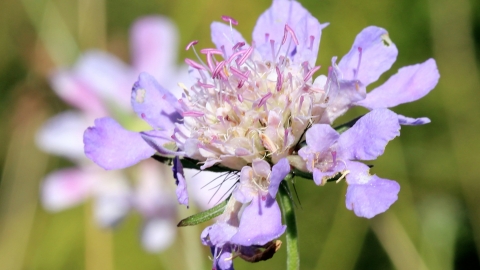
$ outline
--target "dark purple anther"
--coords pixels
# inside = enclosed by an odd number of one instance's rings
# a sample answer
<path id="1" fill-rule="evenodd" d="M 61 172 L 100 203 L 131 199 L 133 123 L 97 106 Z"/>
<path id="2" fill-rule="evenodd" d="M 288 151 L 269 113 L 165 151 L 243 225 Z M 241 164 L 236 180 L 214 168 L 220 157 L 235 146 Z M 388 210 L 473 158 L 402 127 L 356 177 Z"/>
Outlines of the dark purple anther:
<path id="1" fill-rule="evenodd" d="M 310 37 L 310 43 L 308 49 L 311 50 L 313 49 L 313 45 L 315 37 L 312 35 Z"/>
<path id="2" fill-rule="evenodd" d="M 359 56 L 358 65 L 357 63 L 357 68 L 354 73 L 354 79 L 357 79 L 358 73 L 360 68 L 362 55 L 363 49 L 360 47 L 358 47 Z"/>

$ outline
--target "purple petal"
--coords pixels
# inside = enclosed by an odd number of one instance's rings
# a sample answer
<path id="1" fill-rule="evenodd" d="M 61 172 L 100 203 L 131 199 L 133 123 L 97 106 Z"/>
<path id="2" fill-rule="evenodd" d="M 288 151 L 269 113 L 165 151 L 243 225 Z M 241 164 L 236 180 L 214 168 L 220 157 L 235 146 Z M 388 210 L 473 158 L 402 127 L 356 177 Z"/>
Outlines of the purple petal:
<path id="1" fill-rule="evenodd" d="M 367 95 L 367 91 L 360 81 L 356 80 L 346 80 L 342 78 L 342 73 L 335 63 L 337 57 L 332 57 L 332 65 L 335 67 L 329 71 L 328 79 L 324 88 L 327 92 L 329 101 L 327 103 L 327 107 L 320 120 L 319 123 L 325 123 L 330 124 L 343 114 L 357 102 L 364 99 Z"/>
<path id="2" fill-rule="evenodd" d="M 131 29 L 131 44 L 133 65 L 138 73 L 146 72 L 152 75 L 161 82 L 165 82 L 172 78 L 172 69 L 175 65 L 177 50 L 178 37 L 176 28 L 171 21 L 164 17 L 158 16 L 148 16 L 137 20 L 133 25 Z"/>
<path id="3" fill-rule="evenodd" d="M 306 60 L 314 64 L 317 55 L 321 33 L 321 29 L 327 25 L 320 25 L 316 19 L 304 8 L 297 1 L 274 0 L 271 7 L 264 12 L 258 19 L 253 32 L 253 39 L 258 50 L 265 59 L 271 59 L 272 55 L 270 40 L 275 40 L 275 53 L 282 44 L 282 42 L 285 31 L 285 25 L 288 24 L 294 31 L 299 43 L 298 49 L 292 41 L 288 53 L 287 50 L 291 37 L 287 37 L 287 42 L 283 45 L 280 54 L 291 56 L 299 63 Z M 310 36 L 314 37 L 313 43 L 311 47 L 311 52 L 309 52 L 310 42 Z M 298 60 L 291 54 L 295 51 L 300 54 Z M 314 57 L 307 59 L 304 57 Z"/>
<path id="4" fill-rule="evenodd" d="M 255 159 L 252 163 L 252 168 L 255 174 L 255 175 L 267 178 L 271 172 L 271 168 L 269 163 L 264 160 L 260 159 Z"/>
<path id="5" fill-rule="evenodd" d="M 432 121 L 428 118 L 424 117 L 418 118 L 414 118 L 406 117 L 402 115 L 397 114 L 399 122 L 402 125 L 422 125 L 430 123 Z"/>
<path id="6" fill-rule="evenodd" d="M 175 238 L 176 234 L 176 227 L 172 220 L 159 218 L 147 220 L 143 226 L 141 235 L 141 239 L 143 247 L 148 251 L 153 253 L 157 253 L 162 251 L 169 247 L 173 242 Z"/>
<path id="7" fill-rule="evenodd" d="M 59 211 L 73 206 L 83 202 L 88 197 L 91 195 L 91 190 L 92 186 L 95 182 L 100 180 L 95 173 L 87 170 L 74 168 L 70 168 L 53 172 L 46 176 L 46 177 L 42 184 L 42 195 L 41 197 L 43 205 L 48 211 Z"/>
<path id="8" fill-rule="evenodd" d="M 264 201 L 261 196 L 255 196 L 250 204 L 245 209 L 241 217 L 239 228 L 237 233 L 232 237 L 231 242 L 232 243 L 245 246 L 258 245 L 263 245 L 270 241 L 279 237 L 283 234 L 286 228 L 281 222 L 281 214 L 280 209 L 276 201 L 268 193 Z"/>
<path id="9" fill-rule="evenodd" d="M 359 162 L 346 162 L 350 173 L 345 176 L 349 185 L 347 189 L 346 200 L 346 208 L 354 211 L 357 216 L 371 218 L 380 213 L 385 211 L 397 200 L 400 187 L 398 183 L 392 180 L 384 179 L 380 178 L 375 175 L 370 175 L 368 166 Z"/>
<path id="10" fill-rule="evenodd" d="M 308 146 L 312 152 L 323 152 L 330 148 L 338 139 L 339 135 L 330 125 L 322 124 L 316 124 L 306 131 L 306 141 Z"/>
<path id="11" fill-rule="evenodd" d="M 54 154 L 64 156 L 77 161 L 84 158 L 85 154 L 84 153 L 82 140 L 84 131 L 89 125 L 89 121 L 87 116 L 78 112 L 68 111 L 59 114 L 49 119 L 41 128 L 36 135 L 36 140 L 37 144 L 43 151 Z"/>
<path id="12" fill-rule="evenodd" d="M 220 50 L 225 52 L 224 58 L 226 59 L 232 55 L 232 48 L 239 42 L 245 42 L 243 49 L 250 47 L 246 43 L 245 39 L 242 36 L 236 29 L 232 28 L 228 25 L 218 22 L 213 22 L 211 25 L 211 35 L 212 41 L 216 46 Z"/>
<path id="13" fill-rule="evenodd" d="M 224 245 L 225 243 L 229 242 L 233 235 L 234 235 L 238 232 L 238 228 L 229 224 L 228 222 L 218 222 L 214 224 L 210 227 L 209 234 L 209 239 L 213 245 L 220 246 Z"/>
<path id="14" fill-rule="evenodd" d="M 160 86 L 156 80 L 150 75 L 146 73 L 141 73 L 137 81 L 132 88 L 131 101 L 132 106 L 138 116 L 148 122 L 154 129 L 173 130 L 174 126 L 174 123 L 178 122 L 183 117 L 179 114 L 178 107 L 178 101 L 169 91 Z"/>
<path id="15" fill-rule="evenodd" d="M 377 108 L 387 108 L 394 107 L 400 104 L 414 101 L 423 97 L 431 91 L 436 85 L 439 79 L 439 73 L 434 59 L 430 59 L 423 63 L 401 68 L 398 73 L 389 78 L 384 84 L 371 91 L 364 100 L 357 103 L 359 105 L 367 108 L 371 110 Z"/>
<path id="16" fill-rule="evenodd" d="M 291 170 L 290 165 L 287 158 L 282 158 L 284 159 L 279 160 L 279 162 L 272 167 L 272 171 L 270 177 L 270 184 L 268 189 L 269 193 L 272 198 L 275 198 L 278 191 L 279 186 L 281 182 Z"/>
<path id="17" fill-rule="evenodd" d="M 357 36 L 351 49 L 341 60 L 338 65 L 343 74 L 344 79 L 349 80 L 358 79 L 365 87 L 371 83 L 377 81 L 381 74 L 390 69 L 390 68 L 395 61 L 398 53 L 396 46 L 391 42 L 385 29 L 373 26 L 369 26 L 361 31 Z M 362 54 L 360 66 L 358 69 L 359 56 L 360 56 L 358 48 L 362 48 Z M 357 76 L 354 75 L 358 72 Z"/>
<path id="18" fill-rule="evenodd" d="M 171 139 L 172 135 L 171 131 L 152 130 L 150 131 L 146 131 L 140 132 L 141 137 L 145 140 L 145 142 L 149 145 L 159 153 L 165 155 L 181 155 L 183 152 L 177 152 L 175 142 Z"/>
<path id="19" fill-rule="evenodd" d="M 233 195 L 236 200 L 242 203 L 249 203 L 253 198 L 254 194 L 258 193 L 257 192 L 254 186 L 251 185 L 253 174 L 253 170 L 252 168 L 248 166 L 244 166 L 241 171 L 240 174 L 240 184 L 238 185 L 237 186 L 233 192 Z"/>
<path id="20" fill-rule="evenodd" d="M 189 201 L 186 181 L 184 175 L 183 167 L 181 162 L 178 156 L 177 155 L 174 159 L 173 163 L 173 167 L 172 169 L 174 177 L 176 180 L 176 186 L 177 184 L 176 192 L 177 198 L 179 203 L 187 206 L 187 209 L 189 206 L 188 201 Z"/>
<path id="21" fill-rule="evenodd" d="M 336 175 L 339 171 L 335 170 L 330 170 L 323 172 L 316 168 L 314 168 L 313 171 L 313 179 L 316 184 L 316 185 L 321 186 L 325 185 L 328 179 L 329 179 Z"/>
<path id="22" fill-rule="evenodd" d="M 114 119 L 106 117 L 95 120 L 95 126 L 89 128 L 85 131 L 83 139 L 85 153 L 87 157 L 103 168 L 108 170 L 125 168 L 133 165 L 144 159 L 151 157 L 156 152 L 142 138 L 139 133 L 128 131 L 122 128 Z"/>
<path id="23" fill-rule="evenodd" d="M 399 132 L 400 128 L 397 115 L 389 110 L 387 109 L 377 109 L 368 113 L 358 120 L 353 127 L 343 133 L 338 140 L 338 155 L 341 159 L 354 160 L 372 160 L 383 154 L 385 148 L 388 142 L 400 134 Z"/>

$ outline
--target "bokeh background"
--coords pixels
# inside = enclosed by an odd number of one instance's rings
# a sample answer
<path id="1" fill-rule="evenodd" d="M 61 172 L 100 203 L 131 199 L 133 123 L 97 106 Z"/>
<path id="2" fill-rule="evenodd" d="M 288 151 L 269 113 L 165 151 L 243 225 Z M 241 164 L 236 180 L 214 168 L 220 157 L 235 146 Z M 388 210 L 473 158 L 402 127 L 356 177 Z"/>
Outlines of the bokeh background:
<path id="1" fill-rule="evenodd" d="M 305 269 L 480 269 L 480 141 L 480 0 L 410 0 L 398 1 L 300 0 L 302 4 L 321 22 L 332 23 L 323 32 L 318 61 L 324 74 L 332 56 L 343 56 L 350 48 L 357 33 L 367 25 L 386 27 L 399 50 L 399 56 L 391 71 L 381 77 L 382 82 L 402 66 L 422 62 L 431 57 L 436 59 L 441 75 L 438 87 L 422 100 L 394 108 L 396 112 L 415 117 L 429 116 L 433 123 L 420 127 L 403 127 L 401 136 L 389 144 L 385 154 L 373 163 L 373 171 L 382 177 L 397 180 L 401 185 L 399 199 L 387 212 L 369 220 L 357 217 L 345 208 L 344 197 L 346 187 L 344 183 L 316 187 L 310 182 L 296 182 L 301 205 L 297 210 L 300 238 L 301 266 Z M 203 46 L 211 45 L 209 27 L 212 20 L 220 20 L 220 15 L 230 15 L 239 21 L 239 30 L 248 41 L 257 17 L 271 4 L 271 0 L 208 0 L 186 1 L 149 0 L 141 1 L 113 0 L 2 0 L 0 4 L 0 166 L 0 269 L 209 269 L 208 250 L 200 245 L 199 234 L 203 226 L 179 230 L 175 243 L 162 254 L 149 254 L 142 249 L 139 240 L 139 216 L 133 213 L 113 231 L 98 229 L 92 217 L 91 202 L 57 213 L 44 211 L 39 199 L 40 183 L 47 173 L 70 165 L 69 161 L 43 153 L 35 146 L 35 133 L 50 116 L 69 108 L 52 91 L 47 78 L 55 68 L 73 65 L 82 51 L 95 48 L 110 52 L 129 63 L 128 30 L 132 22 L 142 15 L 161 14 L 172 19 L 179 29 L 180 43 L 178 63 L 191 54 L 182 49 L 192 39 L 201 40 Z M 285 253 L 283 248 L 271 261 L 254 264 L 235 259 L 237 269 L 284 269 Z M 193 210 L 180 210 L 180 218 L 193 214 Z"/>

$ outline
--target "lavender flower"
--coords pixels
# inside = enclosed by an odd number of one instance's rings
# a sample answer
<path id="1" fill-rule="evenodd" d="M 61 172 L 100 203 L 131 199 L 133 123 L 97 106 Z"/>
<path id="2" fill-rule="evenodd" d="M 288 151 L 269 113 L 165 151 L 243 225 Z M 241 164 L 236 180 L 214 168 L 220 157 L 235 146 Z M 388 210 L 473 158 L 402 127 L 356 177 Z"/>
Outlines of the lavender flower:
<path id="1" fill-rule="evenodd" d="M 85 155 L 106 170 L 121 169 L 133 165 L 152 156 L 159 161 L 172 164 L 177 186 L 177 200 L 188 206 L 187 181 L 182 168 L 191 168 L 226 173 L 221 187 L 228 178 L 237 178 L 229 198 L 212 209 L 185 219 L 180 224 L 194 225 L 219 215 L 215 223 L 204 230 L 201 236 L 203 244 L 211 247 L 214 269 L 233 269 L 232 258 L 239 257 L 252 261 L 270 258 L 280 246 L 275 240 L 287 231 L 287 241 L 293 241 L 297 234 L 282 224 L 282 211 L 276 201 L 277 192 L 284 203 L 291 204 L 285 179 L 299 174 L 312 178 L 317 185 L 323 185 L 330 179 L 346 179 L 348 186 L 345 205 L 358 216 L 370 218 L 387 210 L 396 200 L 400 188 L 397 182 L 369 174 L 369 167 L 360 160 L 374 160 L 383 153 L 387 143 L 399 134 L 400 124 L 422 124 L 429 121 L 424 118 L 414 119 L 398 115 L 387 109 L 402 103 L 413 101 L 427 94 L 436 84 L 438 76 L 434 60 L 429 60 L 423 64 L 403 68 L 383 85 L 367 94 L 366 87 L 392 66 L 398 51 L 383 28 L 368 27 L 359 34 L 351 50 L 337 65 L 335 56 L 326 76 L 313 77 L 320 67 L 315 65 L 322 31 L 328 24 L 321 24 L 296 1 L 274 0 L 271 7 L 260 16 L 254 29 L 251 46 L 233 27 L 239 23 L 231 17 L 221 16 L 227 24 L 216 22 L 211 24 L 212 40 L 217 48 L 204 48 L 197 52 L 195 46 L 200 42 L 192 41 L 185 49 L 194 51 L 198 60 L 185 59 L 193 83 L 178 83 L 184 93 L 179 99 L 148 73 L 142 73 L 133 85 L 131 96 L 131 105 L 136 114 L 150 126 L 150 130 L 139 132 L 129 131 L 111 118 L 100 118 L 84 132 Z M 371 110 L 341 134 L 330 125 L 352 106 L 364 106 Z M 283 220 L 287 224 L 292 224 L 290 220 Z"/>

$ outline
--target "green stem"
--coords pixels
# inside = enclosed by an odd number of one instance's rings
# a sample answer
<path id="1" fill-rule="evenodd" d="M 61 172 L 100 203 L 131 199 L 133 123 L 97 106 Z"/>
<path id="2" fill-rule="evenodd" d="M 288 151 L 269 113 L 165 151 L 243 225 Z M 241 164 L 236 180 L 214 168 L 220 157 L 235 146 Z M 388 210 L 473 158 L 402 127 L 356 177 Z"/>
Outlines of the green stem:
<path id="1" fill-rule="evenodd" d="M 279 190 L 280 205 L 282 209 L 283 218 L 287 226 L 286 233 L 287 257 L 287 270 L 298 270 L 300 263 L 298 247 L 298 236 L 297 231 L 296 220 L 293 203 L 288 185 L 286 181 L 282 181 Z"/>

